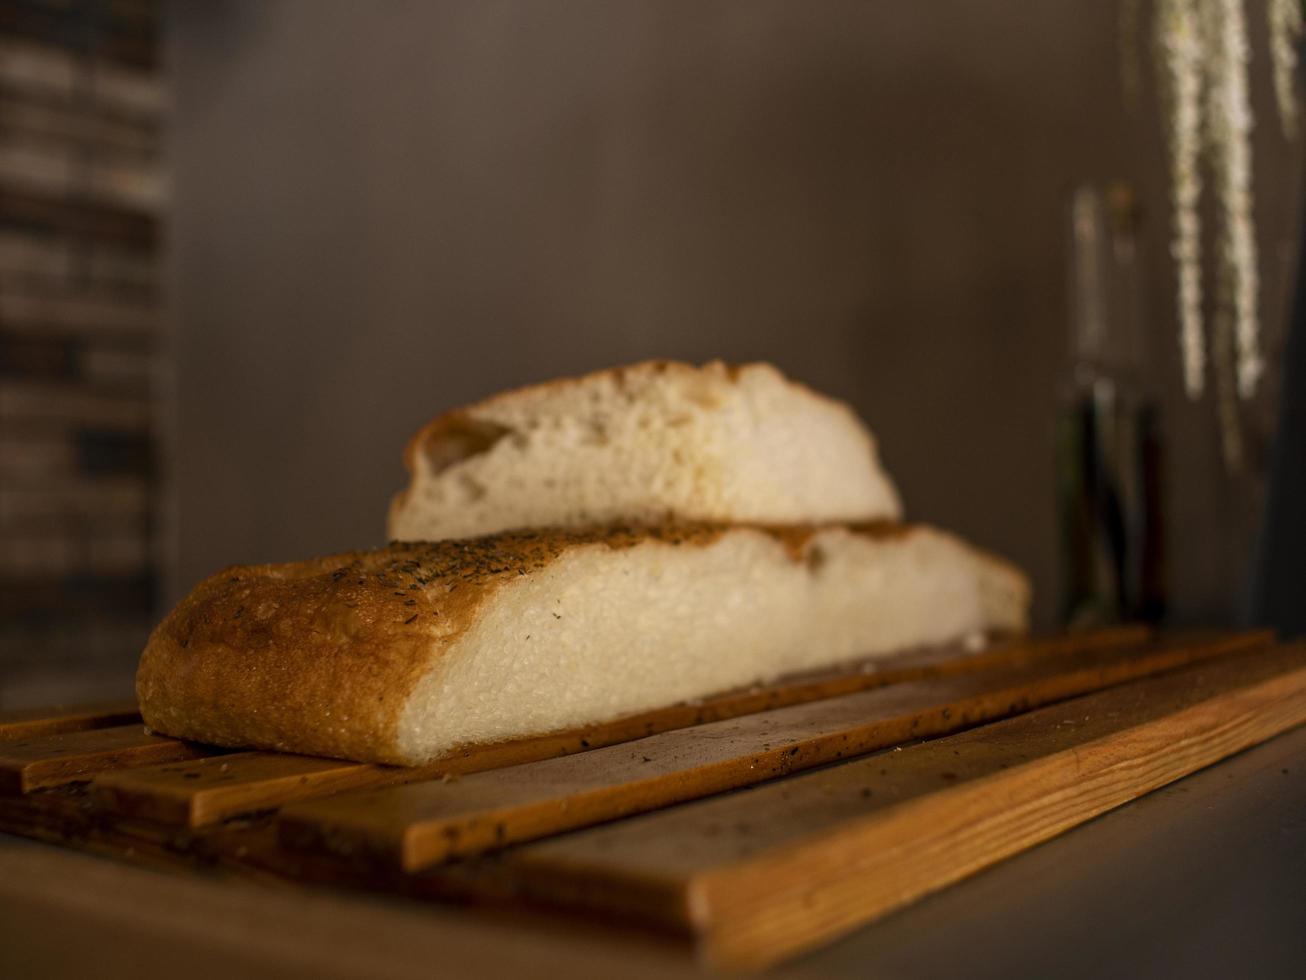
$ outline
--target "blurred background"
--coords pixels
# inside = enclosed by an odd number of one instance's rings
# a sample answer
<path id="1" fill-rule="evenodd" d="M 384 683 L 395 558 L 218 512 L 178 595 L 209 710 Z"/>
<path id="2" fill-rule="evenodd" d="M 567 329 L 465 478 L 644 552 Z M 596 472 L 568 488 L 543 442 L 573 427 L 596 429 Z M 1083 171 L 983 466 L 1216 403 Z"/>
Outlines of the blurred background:
<path id="1" fill-rule="evenodd" d="M 797 379 L 852 402 L 873 429 L 912 518 L 943 524 L 1011 557 L 1033 575 L 1040 628 L 1064 623 L 1067 558 L 1057 464 L 1083 294 L 1071 219 L 1077 187 L 1113 188 L 1105 227 L 1127 219 L 1133 282 L 1124 305 L 1141 342 L 1140 377 L 1159 418 L 1164 618 L 1174 624 L 1247 622 L 1272 456 L 1299 236 L 1301 148 L 1275 125 L 1267 59 L 1252 58 L 1254 185 L 1267 379 L 1241 413 L 1242 461 L 1231 468 L 1222 455 L 1215 399 L 1187 400 L 1179 366 L 1165 140 L 1145 8 L 1138 1 L 724 2 L 219 0 L 171 4 L 132 0 L 2 0 L 0 25 L 0 707 L 126 692 L 147 629 L 196 580 L 228 563 L 291 559 L 383 542 L 387 499 L 402 485 L 401 446 L 432 414 L 507 386 L 648 358 L 771 360 Z M 1263 17 L 1250 17 L 1254 51 L 1266 51 Z"/>

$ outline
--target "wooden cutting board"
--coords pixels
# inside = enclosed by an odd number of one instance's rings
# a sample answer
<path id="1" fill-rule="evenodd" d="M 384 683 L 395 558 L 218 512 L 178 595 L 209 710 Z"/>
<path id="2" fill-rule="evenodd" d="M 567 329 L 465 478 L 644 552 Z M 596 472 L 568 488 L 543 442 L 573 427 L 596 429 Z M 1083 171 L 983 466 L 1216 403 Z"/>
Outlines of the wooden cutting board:
<path id="1" fill-rule="evenodd" d="M 222 752 L 145 733 L 124 706 L 0 720 L 0 829 L 153 863 L 397 893 L 424 900 L 473 897 L 493 908 L 546 907 L 646 927 L 691 945 L 715 966 L 764 966 L 825 940 L 1214 761 L 1306 721 L 1306 646 L 1277 647 L 1265 633 L 1157 636 L 1126 630 L 996 646 L 977 656 L 954 650 L 925 651 L 876 668 L 800 680 L 537 740 L 469 749 L 417 771 L 257 752 Z"/>

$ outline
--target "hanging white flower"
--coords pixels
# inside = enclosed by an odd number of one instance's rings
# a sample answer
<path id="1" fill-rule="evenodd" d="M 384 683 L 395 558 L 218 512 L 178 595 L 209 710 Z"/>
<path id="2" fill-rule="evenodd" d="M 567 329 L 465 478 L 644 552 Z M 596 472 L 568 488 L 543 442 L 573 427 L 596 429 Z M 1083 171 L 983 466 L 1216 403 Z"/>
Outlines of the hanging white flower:
<path id="1" fill-rule="evenodd" d="M 1206 51 L 1207 132 L 1210 158 L 1220 222 L 1217 256 L 1222 288 L 1216 292 L 1221 314 L 1231 318 L 1235 332 L 1236 375 L 1239 394 L 1246 399 L 1253 394 L 1263 369 L 1258 340 L 1259 329 L 1258 310 L 1259 276 L 1251 190 L 1252 169 L 1250 136 L 1253 122 L 1248 91 L 1249 47 L 1242 0 L 1204 0 L 1203 34 Z"/>
<path id="2" fill-rule="evenodd" d="M 1215 360 L 1227 452 L 1237 437 L 1234 398 L 1251 398 L 1265 369 L 1260 347 L 1258 256 L 1253 212 L 1251 131 L 1253 124 L 1249 87 L 1250 48 L 1243 0 L 1156 0 L 1156 43 L 1168 98 L 1167 119 L 1173 215 L 1171 252 L 1177 267 L 1178 307 L 1185 388 L 1192 398 L 1204 392 L 1208 344 L 1203 316 L 1200 204 L 1202 192 L 1201 163 L 1209 165 L 1216 206 Z M 1303 26 L 1302 0 L 1266 0 L 1277 99 L 1286 134 L 1296 131 L 1293 77 Z"/>
<path id="3" fill-rule="evenodd" d="M 1293 84 L 1294 74 L 1298 59 L 1297 50 L 1302 38 L 1303 20 L 1302 0 L 1267 0 L 1267 16 L 1276 100 L 1284 135 L 1291 139 L 1296 136 L 1297 109 Z"/>
<path id="4" fill-rule="evenodd" d="M 1190 397 L 1199 397 L 1203 390 L 1206 358 L 1202 314 L 1200 195 L 1202 187 L 1199 166 L 1201 143 L 1201 95 L 1203 79 L 1203 47 L 1199 29 L 1197 0 L 1157 0 L 1157 39 L 1169 95 L 1169 134 L 1173 228 L 1171 248 L 1178 279 L 1178 308 L 1185 387 Z"/>

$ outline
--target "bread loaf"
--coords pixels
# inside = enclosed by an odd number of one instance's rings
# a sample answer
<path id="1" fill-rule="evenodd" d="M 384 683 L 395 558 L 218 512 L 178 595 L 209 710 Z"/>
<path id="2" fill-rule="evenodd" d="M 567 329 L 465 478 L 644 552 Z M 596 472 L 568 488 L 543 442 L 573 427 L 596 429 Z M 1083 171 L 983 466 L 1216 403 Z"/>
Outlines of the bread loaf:
<path id="1" fill-rule="evenodd" d="M 716 361 L 701 367 L 665 362 L 651 362 L 511 391 L 434 419 L 410 441 L 404 457 L 412 481 L 391 503 L 388 537 L 399 540 L 433 540 L 484 535 L 515 528 L 592 526 L 613 522 L 661 523 L 668 521 L 753 522 L 776 524 L 896 520 L 902 513 L 895 489 L 879 463 L 872 437 L 848 406 L 792 382 L 767 363 L 733 368 Z"/>
<path id="2" fill-rule="evenodd" d="M 230 568 L 204 581 L 154 630 L 138 672 L 138 695 L 146 725 L 162 733 L 214 743 L 400 764 L 420 764 L 460 746 L 572 728 L 867 656 L 957 640 L 979 631 L 1024 630 L 1029 586 L 1017 570 L 929 527 L 877 523 L 850 527 L 690 525 L 508 533 L 477 539 L 408 544 L 290 564 Z"/>

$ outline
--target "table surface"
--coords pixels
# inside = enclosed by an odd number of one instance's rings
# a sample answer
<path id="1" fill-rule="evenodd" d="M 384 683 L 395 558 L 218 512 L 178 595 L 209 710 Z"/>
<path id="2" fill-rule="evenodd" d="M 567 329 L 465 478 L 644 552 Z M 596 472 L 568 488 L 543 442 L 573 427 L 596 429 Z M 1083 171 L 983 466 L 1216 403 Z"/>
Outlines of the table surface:
<path id="1" fill-rule="evenodd" d="M 1296 730 L 1118 809 L 773 972 L 778 976 L 920 978 L 967 977 L 1293 977 L 1306 976 L 1306 728 Z M 0 976 L 21 976 L 242 977 L 387 978 L 564 974 L 575 980 L 590 977 L 685 977 L 696 972 L 686 955 L 640 935 L 590 931 L 567 920 L 503 921 L 467 910 L 151 871 L 0 835 Z"/>

